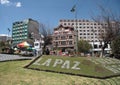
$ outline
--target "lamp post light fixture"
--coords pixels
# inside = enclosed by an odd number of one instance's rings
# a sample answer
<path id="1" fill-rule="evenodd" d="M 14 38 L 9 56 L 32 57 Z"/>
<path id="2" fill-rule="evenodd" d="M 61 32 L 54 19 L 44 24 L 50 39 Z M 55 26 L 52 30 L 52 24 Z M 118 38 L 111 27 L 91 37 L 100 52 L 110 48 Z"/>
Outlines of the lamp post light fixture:
<path id="1" fill-rule="evenodd" d="M 94 50 L 95 38 L 95 30 L 93 29 L 94 27 L 94 23 L 93 26 L 92 30 L 93 34 L 93 43 L 92 54 L 93 58 L 94 56 Z"/>
<path id="2" fill-rule="evenodd" d="M 78 52 L 78 36 L 77 23 L 77 15 L 76 4 L 75 4 L 70 11 L 75 13 L 74 25 L 75 35 L 76 33 L 75 38 L 75 51 L 77 55 Z"/>

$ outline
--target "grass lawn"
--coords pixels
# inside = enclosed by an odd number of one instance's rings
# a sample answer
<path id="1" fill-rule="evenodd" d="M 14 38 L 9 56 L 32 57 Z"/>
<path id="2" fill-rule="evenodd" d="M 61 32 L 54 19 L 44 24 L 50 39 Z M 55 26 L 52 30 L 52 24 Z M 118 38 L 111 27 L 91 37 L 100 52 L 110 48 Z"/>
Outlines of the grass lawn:
<path id="1" fill-rule="evenodd" d="M 43 56 L 41 57 L 34 62 L 29 66 L 27 67 L 30 68 L 40 70 L 55 72 L 60 73 L 74 74 L 75 75 L 86 76 L 96 78 L 96 77 L 99 78 L 107 78 L 113 76 L 120 75 L 120 68 L 119 64 L 120 64 L 119 60 L 115 59 L 105 58 L 92 58 L 88 57 L 90 58 L 84 57 L 64 57 L 60 56 L 62 57 L 50 56 Z M 72 67 L 76 66 L 75 67 L 75 68 Z"/>
<path id="2" fill-rule="evenodd" d="M 120 77 L 115 77 L 107 79 L 98 79 L 83 77 L 78 76 L 74 76 L 63 74 L 52 73 L 50 72 L 39 71 L 28 69 L 22 68 L 26 65 L 32 61 L 29 60 L 25 60 L 21 61 L 12 61 L 4 62 L 0 62 L 0 85 L 120 85 Z"/>

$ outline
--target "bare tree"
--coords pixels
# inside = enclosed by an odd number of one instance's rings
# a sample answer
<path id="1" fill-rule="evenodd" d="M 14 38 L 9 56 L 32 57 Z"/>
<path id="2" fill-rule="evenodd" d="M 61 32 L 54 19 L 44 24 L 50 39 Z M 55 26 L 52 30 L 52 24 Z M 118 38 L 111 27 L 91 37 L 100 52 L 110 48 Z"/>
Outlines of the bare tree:
<path id="1" fill-rule="evenodd" d="M 47 28 L 44 24 L 40 24 L 40 31 L 41 33 L 44 37 L 44 45 L 43 49 L 45 50 L 46 46 L 52 44 L 52 39 L 50 29 Z"/>
<path id="2" fill-rule="evenodd" d="M 100 6 L 101 11 L 101 15 L 100 15 L 96 17 L 92 17 L 93 20 L 97 23 L 101 25 L 100 34 L 99 33 L 99 38 L 98 38 L 100 42 L 102 51 L 102 55 L 103 57 L 104 53 L 105 48 L 109 45 L 107 44 L 111 44 L 111 43 L 120 33 L 120 17 L 115 16 L 111 11 L 105 10 L 105 8 L 101 7 Z"/>

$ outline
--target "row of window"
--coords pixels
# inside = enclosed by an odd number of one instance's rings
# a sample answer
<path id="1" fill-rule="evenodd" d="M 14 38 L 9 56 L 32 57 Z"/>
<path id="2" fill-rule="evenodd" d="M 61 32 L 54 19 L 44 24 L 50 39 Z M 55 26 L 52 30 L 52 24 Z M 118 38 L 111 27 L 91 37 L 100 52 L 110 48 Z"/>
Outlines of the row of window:
<path id="1" fill-rule="evenodd" d="M 101 35 L 101 33 L 96 34 L 98 33 L 80 33 L 80 35 Z"/>
<path id="2" fill-rule="evenodd" d="M 73 45 L 73 41 L 65 42 L 67 41 L 60 41 L 62 42 L 58 41 L 60 42 L 55 42 L 56 47 L 57 46 L 62 45 Z"/>
<path id="3" fill-rule="evenodd" d="M 23 35 L 19 34 L 20 35 L 12 35 L 13 38 L 20 37 L 26 37 L 27 35 L 27 33 Z"/>
<path id="4" fill-rule="evenodd" d="M 26 30 L 28 28 L 24 26 L 25 27 L 17 27 L 12 29 L 13 31 L 22 30 Z"/>
<path id="5" fill-rule="evenodd" d="M 89 25 L 90 27 L 90 25 L 94 26 L 92 25 L 97 26 L 102 26 L 102 24 L 96 23 L 92 22 L 94 23 L 88 22 L 89 23 L 83 22 L 71 22 L 73 23 L 69 22 L 64 22 L 59 24 L 66 25 Z M 107 26 L 107 24 L 103 24 L 106 26 Z"/>
<path id="6" fill-rule="evenodd" d="M 18 44 L 19 43 L 23 41 L 21 40 L 13 40 L 13 44 Z"/>
<path id="7" fill-rule="evenodd" d="M 65 36 L 63 36 L 55 37 L 55 41 L 56 40 L 62 39 L 60 40 L 69 39 L 73 39 L 73 36 L 72 35 L 67 37 Z"/>
<path id="8" fill-rule="evenodd" d="M 79 32 L 98 32 L 96 31 L 100 32 L 104 32 L 104 30 L 79 30 Z"/>
<path id="9" fill-rule="evenodd" d="M 86 36 L 80 36 L 80 39 L 94 39 L 92 38 L 97 39 L 99 39 L 99 37 L 98 37 L 94 36 L 96 37 L 90 36 L 92 37 L 88 36 L 90 37 Z"/>
<path id="10" fill-rule="evenodd" d="M 101 47 L 101 45 L 94 44 L 94 49 L 102 48 Z M 108 48 L 108 45 L 105 47 Z"/>
<path id="11" fill-rule="evenodd" d="M 94 26 L 78 26 L 75 28 L 79 28 L 77 27 L 82 28 L 91 28 L 98 29 L 96 28 L 100 29 L 102 28 L 98 26 L 92 27 Z"/>
<path id="12" fill-rule="evenodd" d="M 27 29 L 23 30 L 20 30 L 14 31 L 11 33 L 15 34 L 18 33 L 16 34 L 21 33 L 26 33 L 27 31 Z"/>
<path id="13" fill-rule="evenodd" d="M 100 24 L 92 23 L 77 23 L 73 22 L 75 23 L 64 23 L 64 25 L 91 25 L 94 26 L 92 25 L 102 26 Z"/>
<path id="14" fill-rule="evenodd" d="M 14 37 L 13 40 L 20 40 L 27 39 L 27 36 L 23 37 Z"/>
<path id="15" fill-rule="evenodd" d="M 24 23 L 20 23 L 22 24 L 13 24 L 13 28 L 16 27 L 23 27 L 28 25 Z"/>
<path id="16" fill-rule="evenodd" d="M 89 20 L 80 20 L 76 19 L 78 20 L 60 20 L 60 22 L 77 22 L 75 21 L 80 22 L 89 22 Z"/>

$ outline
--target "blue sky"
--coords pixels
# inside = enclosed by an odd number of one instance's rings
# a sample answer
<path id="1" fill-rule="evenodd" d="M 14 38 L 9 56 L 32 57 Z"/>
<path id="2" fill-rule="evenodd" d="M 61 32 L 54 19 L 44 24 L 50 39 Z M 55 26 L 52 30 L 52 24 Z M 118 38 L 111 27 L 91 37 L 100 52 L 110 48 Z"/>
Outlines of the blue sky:
<path id="1" fill-rule="evenodd" d="M 0 34 L 8 34 L 8 28 L 12 30 L 12 23 L 16 21 L 21 21 L 28 18 L 31 18 L 38 21 L 39 23 L 43 23 L 44 24 L 52 30 L 53 28 L 57 27 L 60 19 L 74 19 L 74 13 L 71 13 L 70 11 L 72 7 L 76 4 L 77 16 L 78 19 L 91 19 L 91 16 L 95 15 L 99 15 L 100 13 L 98 5 L 101 5 L 107 9 L 108 9 L 112 10 L 114 14 L 120 15 L 120 0 L 0 0 Z"/>

